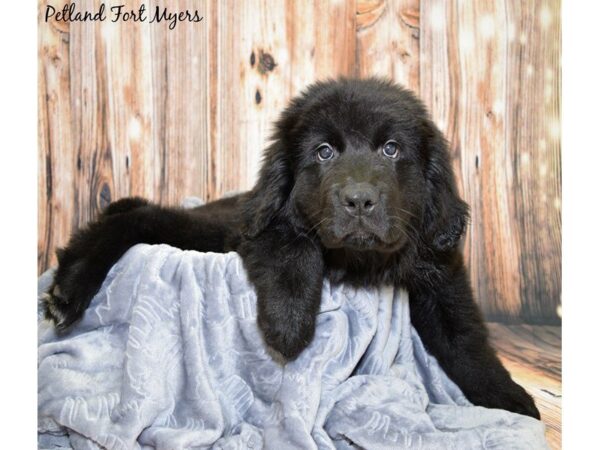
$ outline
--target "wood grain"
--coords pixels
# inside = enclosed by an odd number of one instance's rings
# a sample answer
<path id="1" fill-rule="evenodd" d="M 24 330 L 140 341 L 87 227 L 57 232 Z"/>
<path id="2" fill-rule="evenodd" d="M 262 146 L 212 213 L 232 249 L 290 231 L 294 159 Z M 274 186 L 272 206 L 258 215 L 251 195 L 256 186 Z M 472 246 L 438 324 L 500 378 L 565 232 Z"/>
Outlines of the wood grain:
<path id="1" fill-rule="evenodd" d="M 72 120 L 70 80 L 69 25 L 51 22 L 39 25 L 39 53 L 38 76 L 39 80 L 38 91 L 39 113 L 38 133 L 39 137 L 39 186 L 38 190 L 39 218 L 38 265 L 40 272 L 55 262 L 53 249 L 58 245 L 64 243 L 72 229 L 78 225 L 78 206 L 75 202 L 75 177 L 77 170 L 75 149 L 73 145 L 71 124 Z M 40 12 L 39 21 L 43 20 Z"/>
<path id="2" fill-rule="evenodd" d="M 520 242 L 519 265 L 520 278 L 519 293 L 522 300 L 520 314 L 541 322 L 556 321 L 556 309 L 561 301 L 561 153 L 560 141 L 561 43 L 560 0 L 550 0 L 543 2 L 522 2 L 514 1 L 507 4 L 507 20 L 514 25 L 514 34 L 508 38 L 507 93 L 505 112 L 507 119 L 507 147 L 510 151 L 511 164 L 515 167 L 515 179 L 510 192 L 515 211 L 514 220 L 517 224 L 516 235 Z"/>
<path id="3" fill-rule="evenodd" d="M 209 21 L 213 29 L 214 76 L 211 80 L 212 94 L 211 103 L 214 132 L 212 138 L 213 148 L 222 150 L 214 153 L 215 180 L 211 193 L 213 198 L 229 192 L 251 188 L 257 175 L 262 151 L 269 139 L 272 123 L 291 98 L 313 80 L 341 75 L 351 75 L 354 64 L 354 26 L 355 14 L 352 2 L 327 3 L 315 0 L 310 2 L 281 1 L 277 2 L 214 2 Z M 334 19 L 337 25 L 335 30 L 329 25 Z"/>
<path id="4" fill-rule="evenodd" d="M 496 323 L 488 323 L 491 339 L 503 363 L 517 383 L 521 384 L 534 398 L 542 416 L 542 420 L 546 426 L 546 437 L 551 449 L 561 449 L 562 411 L 561 326 L 507 325 Z"/>
<path id="5" fill-rule="evenodd" d="M 358 73 L 359 77 L 376 76 L 389 78 L 406 86 L 418 93 L 420 88 L 419 79 L 420 75 L 419 60 L 419 0 L 364 0 L 358 2 L 357 13 L 357 56 Z"/>
<path id="6" fill-rule="evenodd" d="M 272 123 L 289 99 L 314 80 L 339 76 L 387 76 L 417 91 L 450 141 L 461 192 L 472 207 L 472 220 L 465 246 L 474 291 L 488 319 L 558 324 L 556 309 L 560 302 L 560 39 L 559 0 L 543 2 L 509 0 L 468 2 L 435 0 L 354 0 L 350 1 L 234 0 L 183 1 L 168 4 L 171 8 L 197 10 L 205 17 L 201 23 L 181 23 L 169 31 L 167 24 L 92 22 L 84 23 L 44 22 L 42 14 L 47 1 L 40 0 L 39 37 L 39 272 L 55 263 L 54 248 L 66 243 L 71 232 L 97 215 L 98 211 L 111 200 L 130 195 L 140 195 L 165 204 L 177 204 L 186 196 L 195 195 L 211 200 L 230 192 L 249 189 L 255 180 L 263 147 L 268 143 Z M 78 8 L 96 9 L 100 1 L 77 2 Z M 126 8 L 137 8 L 140 2 L 126 1 Z M 152 0 L 148 8 L 168 3 Z M 51 0 L 58 9 L 65 3 Z"/>
<path id="7" fill-rule="evenodd" d="M 449 139 L 453 152 L 453 161 L 463 196 L 470 205 L 472 219 L 465 245 L 465 251 L 475 293 L 487 317 L 502 320 L 520 319 L 543 323 L 560 323 L 556 310 L 560 302 L 560 156 L 558 123 L 560 86 L 558 1 L 542 3 L 513 1 L 447 2 L 439 0 L 421 0 L 421 96 L 429 107 L 434 119 Z"/>

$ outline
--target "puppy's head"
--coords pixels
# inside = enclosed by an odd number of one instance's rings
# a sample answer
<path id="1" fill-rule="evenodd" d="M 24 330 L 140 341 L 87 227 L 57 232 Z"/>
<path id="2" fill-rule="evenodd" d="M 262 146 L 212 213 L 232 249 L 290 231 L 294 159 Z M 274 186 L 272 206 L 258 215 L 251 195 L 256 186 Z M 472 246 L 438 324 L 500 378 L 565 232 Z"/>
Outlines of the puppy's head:
<path id="1" fill-rule="evenodd" d="M 249 204 L 253 218 L 249 227 L 250 234 L 260 232 L 274 220 L 286 220 L 307 232 L 316 233 L 325 248 L 345 248 L 358 251 L 369 250 L 388 252 L 399 250 L 408 243 L 426 242 L 438 250 L 447 250 L 455 246 L 464 230 L 468 207 L 458 198 L 445 141 L 441 134 L 429 119 L 421 103 L 412 93 L 389 82 L 374 79 L 362 80 L 343 80 L 314 84 L 291 103 L 277 123 L 274 141 L 267 151 L 260 177 Z"/>

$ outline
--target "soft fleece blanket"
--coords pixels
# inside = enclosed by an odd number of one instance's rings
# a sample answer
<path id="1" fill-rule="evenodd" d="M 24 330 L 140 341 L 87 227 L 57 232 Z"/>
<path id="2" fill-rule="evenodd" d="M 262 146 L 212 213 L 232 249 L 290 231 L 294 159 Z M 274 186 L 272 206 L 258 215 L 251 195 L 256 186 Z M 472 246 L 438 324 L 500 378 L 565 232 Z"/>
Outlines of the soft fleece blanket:
<path id="1" fill-rule="evenodd" d="M 325 283 L 315 339 L 296 361 L 284 365 L 274 360 L 265 347 L 256 323 L 255 293 L 248 281 L 238 254 L 216 254 L 185 251 L 166 246 L 137 245 L 115 265 L 81 321 L 68 336 L 58 337 L 47 320 L 39 321 L 39 448 L 110 449 L 449 449 L 547 449 L 542 423 L 526 416 L 472 406 L 427 353 L 409 321 L 407 292 L 390 288 L 363 290 Z M 50 274 L 40 279 L 40 290 L 46 289 Z"/>

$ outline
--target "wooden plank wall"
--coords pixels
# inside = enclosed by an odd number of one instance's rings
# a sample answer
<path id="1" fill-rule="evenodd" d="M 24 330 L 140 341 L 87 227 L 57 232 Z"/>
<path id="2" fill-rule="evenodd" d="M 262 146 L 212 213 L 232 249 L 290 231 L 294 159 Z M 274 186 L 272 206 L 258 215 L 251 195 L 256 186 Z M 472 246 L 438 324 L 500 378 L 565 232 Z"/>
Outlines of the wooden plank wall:
<path id="1" fill-rule="evenodd" d="M 94 217 L 110 200 L 136 194 L 167 204 L 177 204 L 186 196 L 194 195 L 213 200 L 230 191 L 250 188 L 255 180 L 261 153 L 267 142 L 271 123 L 289 99 L 314 80 L 341 75 L 390 77 L 418 92 L 452 145 L 454 162 L 462 193 L 472 208 L 472 223 L 464 246 L 475 291 L 487 318 L 557 324 L 561 287 L 560 53 L 560 0 L 451 0 L 396 0 L 306 1 L 278 0 L 146 2 L 150 9 L 157 5 L 179 9 L 197 9 L 204 18 L 199 24 L 181 23 L 170 31 L 166 24 L 93 22 L 43 22 L 46 3 L 62 8 L 64 1 L 39 1 L 39 272 L 55 263 L 54 247 L 65 244 L 71 231 Z M 100 3 L 89 0 L 77 2 L 78 9 L 95 9 Z M 140 2 L 124 2 L 135 9 Z"/>

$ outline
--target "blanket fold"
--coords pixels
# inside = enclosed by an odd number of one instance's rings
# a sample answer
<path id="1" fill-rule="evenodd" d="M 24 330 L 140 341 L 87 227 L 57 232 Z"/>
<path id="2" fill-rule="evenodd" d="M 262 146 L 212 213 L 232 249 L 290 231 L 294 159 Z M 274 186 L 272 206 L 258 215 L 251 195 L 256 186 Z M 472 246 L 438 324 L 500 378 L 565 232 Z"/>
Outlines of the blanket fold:
<path id="1" fill-rule="evenodd" d="M 131 248 L 111 270 L 80 323 L 66 336 L 58 336 L 49 322 L 39 319 L 39 448 L 110 449 L 397 449 L 545 449 L 544 424 L 529 417 L 472 406 L 424 348 L 410 321 L 407 292 L 389 287 L 370 290 L 324 284 L 315 340 L 296 360 L 283 366 L 271 357 L 256 324 L 256 298 L 237 253 L 215 254 L 180 250 L 166 245 L 141 245 Z M 41 291 L 48 282 L 48 275 L 40 280 Z"/>

